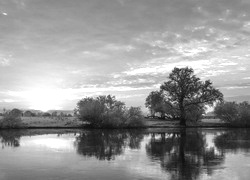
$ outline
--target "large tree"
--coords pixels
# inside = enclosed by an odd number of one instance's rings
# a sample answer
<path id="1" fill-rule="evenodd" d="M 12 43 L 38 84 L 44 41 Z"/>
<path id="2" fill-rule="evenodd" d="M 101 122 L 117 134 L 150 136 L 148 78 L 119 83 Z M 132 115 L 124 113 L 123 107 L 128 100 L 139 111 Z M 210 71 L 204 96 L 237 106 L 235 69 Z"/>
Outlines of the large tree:
<path id="1" fill-rule="evenodd" d="M 167 101 L 177 105 L 180 112 L 180 125 L 186 126 L 186 114 L 190 106 L 195 106 L 200 107 L 206 105 L 213 105 L 214 102 L 218 100 L 221 101 L 223 100 L 223 94 L 219 90 L 214 88 L 210 80 L 202 81 L 195 75 L 193 69 L 187 67 L 185 68 L 174 68 L 168 77 L 168 81 L 163 83 L 160 88 L 163 91 Z"/>

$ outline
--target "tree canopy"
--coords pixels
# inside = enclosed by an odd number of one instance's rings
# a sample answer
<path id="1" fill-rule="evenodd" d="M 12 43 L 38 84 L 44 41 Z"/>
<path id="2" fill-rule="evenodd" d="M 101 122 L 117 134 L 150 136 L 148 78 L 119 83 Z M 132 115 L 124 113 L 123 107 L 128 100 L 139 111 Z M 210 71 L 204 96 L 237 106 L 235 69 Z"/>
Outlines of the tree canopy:
<path id="1" fill-rule="evenodd" d="M 205 105 L 212 105 L 216 101 L 223 101 L 223 95 L 218 89 L 214 88 L 210 80 L 202 81 L 194 74 L 194 70 L 191 68 L 185 67 L 187 68 L 174 68 L 168 77 L 169 80 L 163 83 L 160 88 L 162 95 L 164 98 L 164 104 L 167 104 L 167 108 L 172 109 L 179 113 L 180 120 L 180 124 L 185 126 L 187 117 L 191 112 L 194 112 L 200 114 L 205 111 L 204 110 Z M 150 101 L 153 102 L 159 99 L 155 98 L 151 98 L 157 93 L 152 92 L 146 100 L 146 106 L 153 108 L 155 103 L 148 105 Z M 162 101 L 157 101 L 160 102 Z"/>
<path id="2" fill-rule="evenodd" d="M 165 96 L 168 100 L 170 102 L 174 104 L 177 104 L 180 111 L 180 124 L 182 125 L 186 125 L 186 115 L 187 109 L 191 106 L 195 106 L 200 107 L 206 105 L 213 105 L 213 103 L 217 100 L 223 101 L 223 94 L 217 89 L 216 89 L 212 86 L 212 82 L 210 80 L 202 81 L 197 77 L 194 74 L 194 70 L 191 68 L 185 67 L 187 68 L 174 68 L 172 72 L 170 74 L 168 78 L 169 80 L 168 81 L 163 83 L 160 88 L 164 92 Z"/>

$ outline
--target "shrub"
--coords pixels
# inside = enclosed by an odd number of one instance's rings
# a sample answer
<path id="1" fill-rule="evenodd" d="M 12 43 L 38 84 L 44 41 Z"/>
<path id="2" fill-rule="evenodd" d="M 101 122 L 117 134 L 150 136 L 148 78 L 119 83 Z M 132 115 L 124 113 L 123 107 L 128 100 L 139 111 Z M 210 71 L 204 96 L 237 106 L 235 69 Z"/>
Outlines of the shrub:
<path id="1" fill-rule="evenodd" d="M 235 125 L 242 125 L 249 126 L 250 124 L 250 104 L 247 102 L 243 102 L 238 104 L 235 102 L 224 102 L 216 105 L 214 112 L 222 121 Z"/>
<path id="2" fill-rule="evenodd" d="M 143 127 L 145 124 L 144 119 L 143 121 L 144 118 L 142 114 L 142 112 L 140 108 L 138 107 L 130 107 L 126 112 L 126 121 L 127 119 L 126 123 L 128 124 L 125 124 L 129 127 Z"/>
<path id="3" fill-rule="evenodd" d="M 45 117 L 51 117 L 51 114 L 46 112 L 47 113 L 43 113 L 42 116 Z"/>
<path id="4" fill-rule="evenodd" d="M 142 126 L 143 117 L 140 108 L 130 107 L 132 108 L 126 108 L 125 104 L 123 102 L 116 100 L 114 96 L 109 95 L 107 96 L 100 96 L 96 98 L 91 97 L 87 97 L 81 100 L 77 103 L 77 108 L 75 109 L 75 113 L 79 119 L 79 120 L 88 122 L 90 126 L 100 128 L 108 128 L 131 127 L 137 127 Z"/>
<path id="5" fill-rule="evenodd" d="M 19 111 L 16 111 L 16 108 L 14 112 L 13 110 L 8 113 L 6 113 L 4 114 L 3 119 L 1 119 L 0 123 L 0 127 L 3 128 L 17 128 L 21 127 L 22 122 L 21 117 L 21 113 L 15 113 Z"/>

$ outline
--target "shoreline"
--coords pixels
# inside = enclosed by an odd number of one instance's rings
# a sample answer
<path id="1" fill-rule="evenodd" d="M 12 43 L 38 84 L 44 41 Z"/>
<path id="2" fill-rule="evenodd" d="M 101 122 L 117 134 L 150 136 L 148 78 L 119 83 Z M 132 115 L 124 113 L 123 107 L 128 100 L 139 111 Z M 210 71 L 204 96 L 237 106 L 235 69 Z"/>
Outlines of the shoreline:
<path id="1" fill-rule="evenodd" d="M 186 129 L 193 128 L 216 128 L 214 129 L 221 128 L 243 128 L 250 128 L 250 126 L 228 125 L 190 125 L 183 127 L 185 126 L 172 126 L 167 125 L 163 126 L 152 126 L 134 127 L 123 127 L 111 128 L 103 127 L 105 128 L 100 127 L 100 128 L 95 127 L 81 126 L 38 126 L 20 127 L 15 127 L 11 128 L 1 127 L 0 130 L 20 130 L 39 129 L 70 129 L 89 130 L 93 129 L 102 130 L 107 130 L 105 129 L 113 130 L 117 129 L 118 130 L 132 130 L 137 129 L 141 130 L 146 129 L 157 129 L 161 128 L 168 129 L 181 129 L 188 128 Z"/>
<path id="2" fill-rule="evenodd" d="M 129 129 L 147 129 L 154 128 L 152 129 L 163 128 L 169 129 L 174 128 L 178 129 L 185 128 L 250 128 L 250 126 L 230 124 L 222 122 L 218 119 L 202 119 L 201 121 L 197 122 L 187 122 L 187 126 L 180 126 L 178 120 L 172 120 L 146 119 L 145 117 L 145 126 L 135 127 L 101 127 L 99 128 L 90 126 L 84 122 L 80 121 L 75 118 L 67 118 L 60 120 L 59 119 L 47 118 L 32 117 L 30 118 L 22 118 L 22 122 L 19 126 L 15 127 L 0 127 L 0 130 L 7 129 Z"/>

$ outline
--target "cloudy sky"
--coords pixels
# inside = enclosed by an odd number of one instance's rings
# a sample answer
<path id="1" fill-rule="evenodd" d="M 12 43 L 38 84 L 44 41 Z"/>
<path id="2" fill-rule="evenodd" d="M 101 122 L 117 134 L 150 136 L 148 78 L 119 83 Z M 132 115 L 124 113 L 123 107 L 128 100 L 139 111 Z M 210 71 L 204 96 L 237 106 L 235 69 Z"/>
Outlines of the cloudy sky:
<path id="1" fill-rule="evenodd" d="M 167 80 L 168 73 L 175 67 L 184 67 L 188 66 L 194 68 L 195 72 L 202 80 L 211 79 L 215 87 L 219 88 L 228 100 L 250 100 L 250 0 L 130 0 L 0 0 L 0 108 L 28 108 L 45 110 L 52 109 L 73 109 L 77 101 L 83 97 L 110 94 L 114 95 L 129 106 L 144 106 L 145 99 L 149 92 L 159 89 L 160 84 Z"/>

